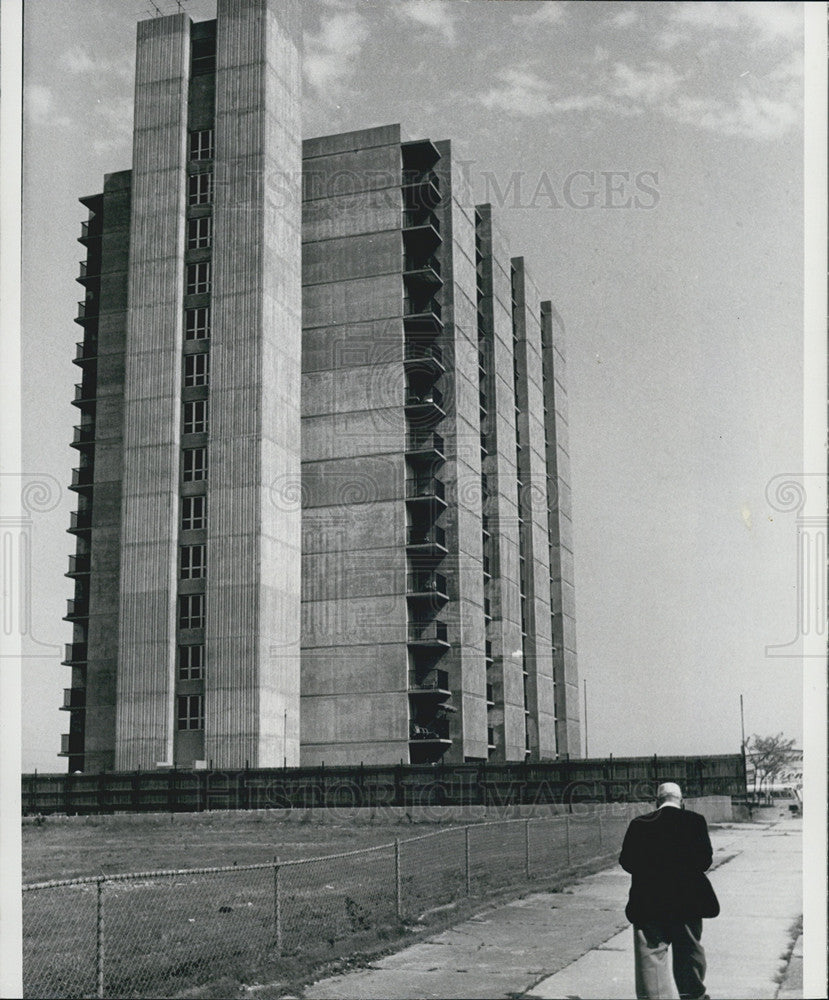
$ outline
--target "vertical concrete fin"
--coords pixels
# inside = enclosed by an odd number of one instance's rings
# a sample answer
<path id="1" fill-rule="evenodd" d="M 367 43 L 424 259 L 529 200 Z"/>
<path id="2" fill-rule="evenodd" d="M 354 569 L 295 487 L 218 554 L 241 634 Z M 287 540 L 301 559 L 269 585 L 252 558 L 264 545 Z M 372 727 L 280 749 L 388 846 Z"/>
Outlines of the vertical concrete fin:
<path id="1" fill-rule="evenodd" d="M 173 730 L 173 685 L 175 665 L 175 606 L 179 416 L 187 79 L 189 58 L 189 19 L 182 14 L 138 23 L 128 295 L 129 299 L 126 356 L 119 648 L 115 766 L 120 769 L 148 768 L 171 758 Z"/>

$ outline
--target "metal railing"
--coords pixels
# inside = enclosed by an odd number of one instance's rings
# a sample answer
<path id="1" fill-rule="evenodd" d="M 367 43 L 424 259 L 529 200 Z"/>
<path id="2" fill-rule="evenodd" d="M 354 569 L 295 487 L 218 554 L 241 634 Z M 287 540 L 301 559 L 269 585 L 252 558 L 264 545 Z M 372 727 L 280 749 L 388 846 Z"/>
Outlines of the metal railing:
<path id="1" fill-rule="evenodd" d="M 630 816 L 651 807 L 630 805 L 602 809 L 597 816 L 564 815 L 479 823 L 448 828 L 368 848 L 316 858 L 183 870 L 145 871 L 23 885 L 23 957 L 25 997 L 148 997 L 173 996 L 230 975 L 247 982 L 267 981 L 301 962 L 306 968 L 404 934 L 407 928 L 436 908 L 466 897 L 479 898 L 525 884 L 535 876 L 550 880 L 587 861 L 617 853 Z"/>

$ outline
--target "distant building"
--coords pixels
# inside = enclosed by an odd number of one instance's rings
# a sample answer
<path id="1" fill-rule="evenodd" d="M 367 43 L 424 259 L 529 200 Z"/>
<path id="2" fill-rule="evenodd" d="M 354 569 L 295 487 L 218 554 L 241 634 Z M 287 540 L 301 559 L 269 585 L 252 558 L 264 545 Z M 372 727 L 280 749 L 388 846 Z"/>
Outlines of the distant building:
<path id="1" fill-rule="evenodd" d="M 522 258 L 509 258 L 487 205 L 475 206 L 446 142 L 404 141 L 396 125 L 300 142 L 300 60 L 295 2 L 219 0 L 216 21 L 192 23 L 184 13 L 139 23 L 133 169 L 105 177 L 103 193 L 81 199 L 91 212 L 83 230 L 80 368 L 73 485 L 80 498 L 70 529 L 78 538 L 69 569 L 77 590 L 70 604 L 72 685 L 64 697 L 71 721 L 62 749 L 72 771 L 149 769 L 161 764 L 217 767 L 535 759 L 580 756 L 563 328 L 556 311 L 538 293 Z"/>

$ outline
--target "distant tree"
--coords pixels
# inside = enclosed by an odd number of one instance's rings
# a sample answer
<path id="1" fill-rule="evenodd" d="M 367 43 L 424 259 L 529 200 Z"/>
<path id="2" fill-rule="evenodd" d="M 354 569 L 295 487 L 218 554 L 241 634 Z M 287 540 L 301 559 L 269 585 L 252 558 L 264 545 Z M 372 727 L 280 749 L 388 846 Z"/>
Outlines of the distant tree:
<path id="1" fill-rule="evenodd" d="M 791 755 L 795 743 L 795 739 L 785 739 L 782 732 L 776 735 L 763 737 L 756 734 L 752 735 L 746 743 L 746 755 L 753 765 L 754 771 L 754 793 L 755 797 L 771 784 L 782 773 L 787 769 L 791 761 Z"/>

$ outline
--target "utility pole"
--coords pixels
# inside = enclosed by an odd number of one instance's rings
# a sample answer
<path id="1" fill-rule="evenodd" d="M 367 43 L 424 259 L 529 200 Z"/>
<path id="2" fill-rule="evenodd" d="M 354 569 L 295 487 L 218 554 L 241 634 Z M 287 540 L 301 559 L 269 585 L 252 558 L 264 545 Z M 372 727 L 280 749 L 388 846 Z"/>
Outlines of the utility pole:
<path id="1" fill-rule="evenodd" d="M 588 728 L 587 705 L 587 694 L 586 677 L 583 681 L 583 686 L 584 694 L 583 698 L 584 704 L 584 716 L 585 738 L 585 758 L 589 758 L 588 739 Z"/>
<path id="2" fill-rule="evenodd" d="M 744 714 L 743 698 L 743 694 L 741 692 L 740 697 L 740 705 L 741 727 L 741 747 L 743 752 L 745 752 L 746 742 L 745 737 Z"/>

